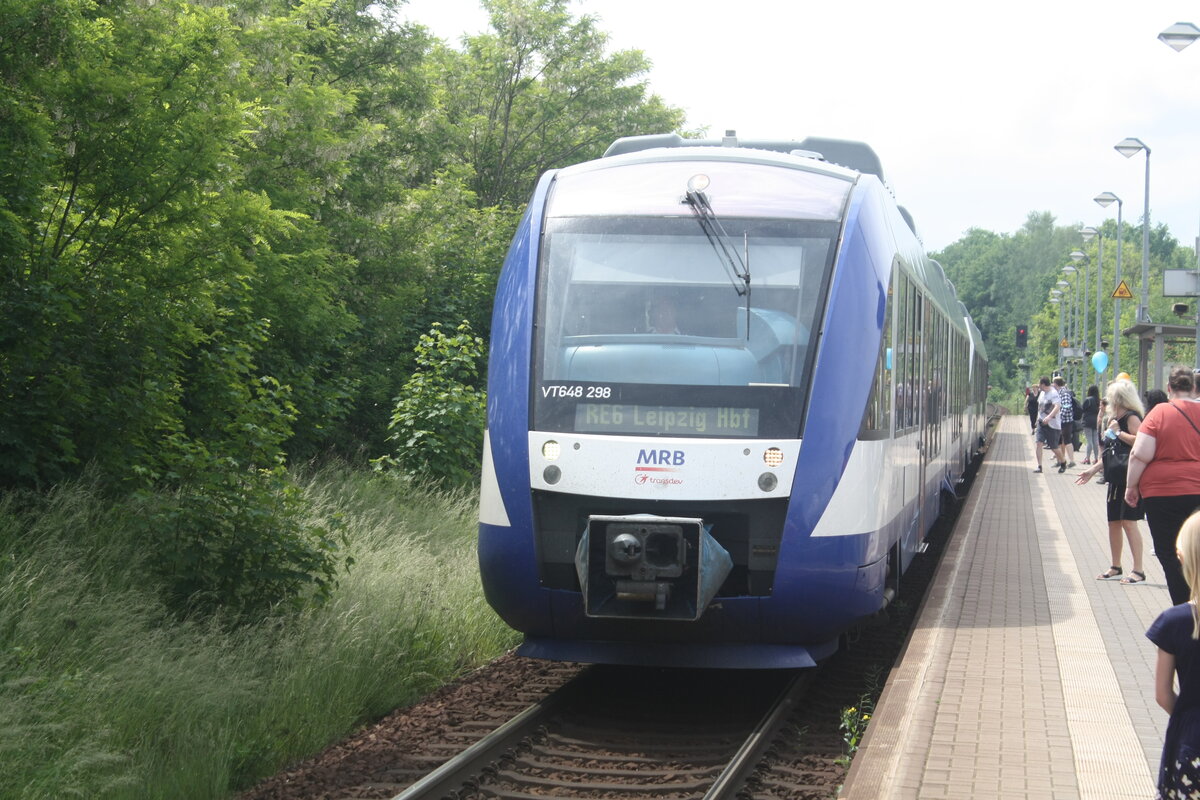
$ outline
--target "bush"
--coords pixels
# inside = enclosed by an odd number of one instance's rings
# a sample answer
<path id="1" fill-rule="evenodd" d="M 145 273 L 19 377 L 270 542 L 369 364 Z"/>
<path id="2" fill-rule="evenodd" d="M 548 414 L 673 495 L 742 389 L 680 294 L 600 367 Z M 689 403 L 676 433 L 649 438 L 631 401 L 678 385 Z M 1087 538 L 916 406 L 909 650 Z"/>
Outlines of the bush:
<path id="1" fill-rule="evenodd" d="M 466 485 L 476 480 L 486 414 L 486 393 L 474 387 L 485 352 L 483 340 L 474 335 L 468 322 L 462 321 L 454 336 L 447 336 L 436 322 L 428 334 L 422 335 L 415 349 L 417 369 L 405 384 L 396 400 L 389 428 L 389 440 L 396 443 L 395 455 L 382 457 L 374 462 L 378 468 L 394 466 L 444 485 Z"/>

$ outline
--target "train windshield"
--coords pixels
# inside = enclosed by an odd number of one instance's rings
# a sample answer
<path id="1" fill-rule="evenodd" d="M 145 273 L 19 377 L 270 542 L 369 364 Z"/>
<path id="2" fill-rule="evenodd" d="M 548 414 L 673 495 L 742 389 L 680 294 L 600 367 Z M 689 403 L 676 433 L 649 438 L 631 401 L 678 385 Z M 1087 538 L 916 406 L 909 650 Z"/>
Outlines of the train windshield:
<path id="1" fill-rule="evenodd" d="M 718 162 L 656 162 L 595 171 L 559 180 L 548 206 L 539 272 L 534 410 L 536 429 L 667 436 L 792 437 L 798 435 L 803 399 L 814 354 L 812 346 L 824 302 L 848 181 L 827 175 L 755 164 Z M 716 235 L 683 200 L 689 178 L 702 172 L 709 188 L 706 196 L 718 225 Z"/>

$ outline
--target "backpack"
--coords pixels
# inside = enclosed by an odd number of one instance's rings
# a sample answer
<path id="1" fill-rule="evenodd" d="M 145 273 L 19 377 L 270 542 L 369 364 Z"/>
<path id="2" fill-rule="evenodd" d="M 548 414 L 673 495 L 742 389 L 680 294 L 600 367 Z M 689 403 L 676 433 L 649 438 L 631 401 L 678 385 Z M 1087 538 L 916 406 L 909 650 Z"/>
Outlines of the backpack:
<path id="1" fill-rule="evenodd" d="M 1080 422 L 1083 418 L 1083 408 L 1078 399 L 1073 394 L 1072 399 L 1073 419 Z"/>

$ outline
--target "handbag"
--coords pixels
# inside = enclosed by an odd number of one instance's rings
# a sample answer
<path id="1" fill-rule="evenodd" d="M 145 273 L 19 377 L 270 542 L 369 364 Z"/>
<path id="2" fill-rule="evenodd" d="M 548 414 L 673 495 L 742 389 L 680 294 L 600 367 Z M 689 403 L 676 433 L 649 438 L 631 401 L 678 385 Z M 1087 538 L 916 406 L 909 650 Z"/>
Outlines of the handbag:
<path id="1" fill-rule="evenodd" d="M 1133 447 L 1121 441 L 1119 437 L 1105 438 L 1105 446 L 1102 454 L 1104 479 L 1107 483 L 1125 486 L 1126 480 L 1129 453 Z"/>

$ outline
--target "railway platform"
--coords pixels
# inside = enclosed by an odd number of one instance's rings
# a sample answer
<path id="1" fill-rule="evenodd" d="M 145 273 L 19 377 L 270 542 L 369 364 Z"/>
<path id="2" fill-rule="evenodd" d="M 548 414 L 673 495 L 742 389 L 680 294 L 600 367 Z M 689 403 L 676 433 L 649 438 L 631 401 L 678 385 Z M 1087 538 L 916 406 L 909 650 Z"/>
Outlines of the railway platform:
<path id="1" fill-rule="evenodd" d="M 1073 483 L 1081 465 L 1060 475 L 1054 468 L 1037 475 L 1027 417 L 1003 417 L 899 661 L 892 670 L 839 797 L 849 800 L 903 800 L 931 798 L 1029 800 L 1152 798 L 1167 716 L 1155 703 L 1153 684 L 1156 651 L 1143 632 L 1171 601 L 1144 520 L 1141 524 L 1147 582 L 1134 585 L 1095 580 L 1110 564 L 1103 485 Z M 1132 565 L 1126 548 L 1123 565 L 1127 575 Z"/>

